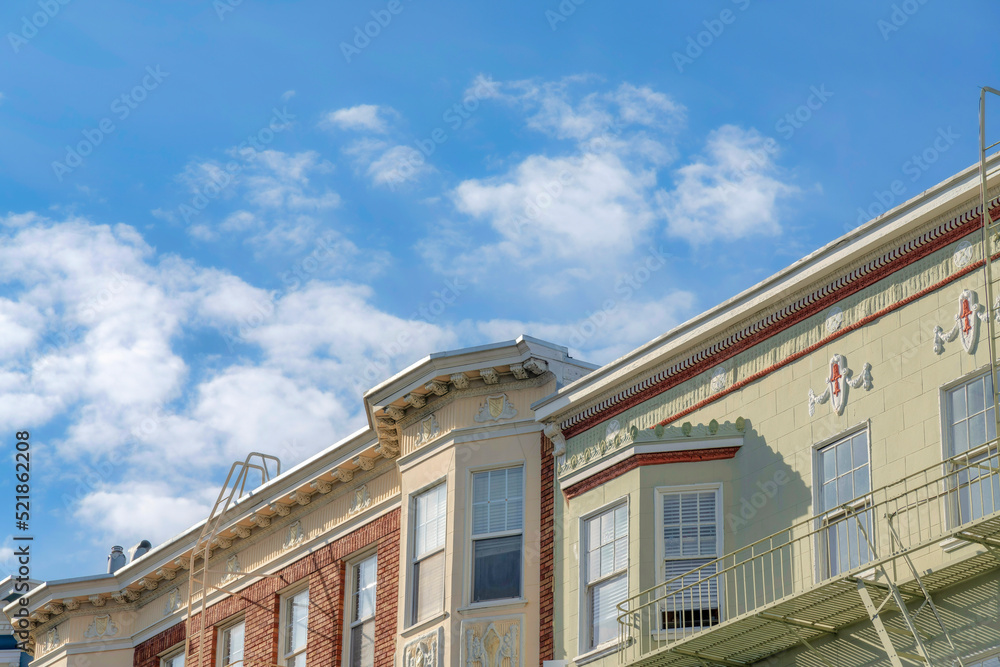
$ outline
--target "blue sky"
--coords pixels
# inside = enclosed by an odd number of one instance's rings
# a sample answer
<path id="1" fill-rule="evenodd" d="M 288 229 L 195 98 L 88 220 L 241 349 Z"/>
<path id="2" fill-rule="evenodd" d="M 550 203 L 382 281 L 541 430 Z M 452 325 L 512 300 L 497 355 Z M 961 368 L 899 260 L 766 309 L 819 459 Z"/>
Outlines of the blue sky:
<path id="1" fill-rule="evenodd" d="M 9 442 L 24 428 L 33 434 L 32 531 L 37 539 L 34 577 L 50 579 L 100 573 L 111 544 L 159 543 L 204 516 L 230 463 L 252 450 L 274 453 L 291 466 L 363 425 L 361 391 L 429 352 L 531 335 L 561 343 L 589 362 L 608 362 L 976 161 L 978 85 L 1000 86 L 993 32 L 1000 10 L 988 2 L 763 3 L 759 0 L 609 3 L 598 0 L 486 4 L 398 0 L 343 3 L 249 0 L 87 3 L 82 0 L 12 0 L 0 6 L 0 239 L 0 431 Z"/>

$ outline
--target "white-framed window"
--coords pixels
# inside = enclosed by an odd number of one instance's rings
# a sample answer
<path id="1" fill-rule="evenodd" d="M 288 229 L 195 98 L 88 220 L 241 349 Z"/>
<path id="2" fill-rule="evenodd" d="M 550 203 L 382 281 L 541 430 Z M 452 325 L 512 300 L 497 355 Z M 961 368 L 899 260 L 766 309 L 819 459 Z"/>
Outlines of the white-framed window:
<path id="1" fill-rule="evenodd" d="M 946 457 L 950 458 L 975 449 L 996 438 L 996 427 L 992 397 L 993 385 L 990 374 L 986 373 L 945 391 L 946 413 Z M 952 525 L 959 525 L 991 513 L 1000 507 L 1000 476 L 990 473 L 974 464 L 996 468 L 1000 467 L 1000 461 L 997 456 L 990 457 L 987 451 L 960 458 L 952 464 L 958 473 L 950 478 L 951 501 L 949 505 L 949 520 Z"/>
<path id="2" fill-rule="evenodd" d="M 658 524 L 663 527 L 657 550 L 662 558 L 660 574 L 666 583 L 665 591 L 668 595 L 661 610 L 661 630 L 680 631 L 698 629 L 719 623 L 721 616 L 717 564 L 711 563 L 721 556 L 722 548 L 721 484 L 656 489 Z"/>
<path id="3" fill-rule="evenodd" d="M 825 579 L 855 568 L 871 560 L 872 556 L 869 540 L 874 540 L 872 511 L 864 509 L 871 504 L 871 485 L 868 428 L 854 432 L 817 449 L 816 476 L 819 484 L 818 503 L 823 529 L 818 540 L 820 578 Z"/>
<path id="4" fill-rule="evenodd" d="M 349 622 L 349 667 L 374 667 L 374 661 L 376 597 L 377 575 L 377 555 L 371 555 L 351 565 L 350 576 L 350 592 L 348 616 Z"/>
<path id="5" fill-rule="evenodd" d="M 447 509 L 447 495 L 445 482 L 415 496 L 412 503 L 413 523 L 412 598 L 411 623 L 415 624 L 435 616 L 444 610 L 445 552 Z"/>
<path id="6" fill-rule="evenodd" d="M 588 651 L 617 640 L 619 634 L 617 605 L 625 600 L 628 594 L 628 581 L 629 535 L 628 527 L 629 515 L 627 500 L 583 520 L 582 531 L 582 540 L 584 547 L 583 569 L 586 623 L 586 633 L 584 650 Z"/>
<path id="7" fill-rule="evenodd" d="M 471 602 L 478 602 L 521 597 L 524 511 L 524 465 L 472 473 L 472 575 Z"/>
<path id="8" fill-rule="evenodd" d="M 237 666 L 242 667 L 244 659 L 245 629 L 245 621 L 241 620 L 220 630 L 219 642 L 220 660 L 221 667 Z"/>
<path id="9" fill-rule="evenodd" d="M 182 648 L 177 651 L 175 651 L 161 658 L 161 667 L 184 667 L 185 663 L 185 658 L 184 649 Z"/>
<path id="10" fill-rule="evenodd" d="M 309 600 L 309 590 L 306 588 L 284 596 L 282 602 L 281 652 L 282 665 L 289 667 L 306 667 L 306 652 L 308 636 Z"/>

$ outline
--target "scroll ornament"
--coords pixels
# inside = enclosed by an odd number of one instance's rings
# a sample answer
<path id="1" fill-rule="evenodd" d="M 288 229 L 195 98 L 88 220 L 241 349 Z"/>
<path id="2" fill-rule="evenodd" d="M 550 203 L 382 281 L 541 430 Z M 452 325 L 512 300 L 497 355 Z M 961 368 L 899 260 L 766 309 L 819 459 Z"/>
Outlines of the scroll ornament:
<path id="1" fill-rule="evenodd" d="M 824 404 L 829 400 L 834 411 L 838 414 L 842 414 L 846 404 L 849 387 L 858 388 L 863 386 L 867 391 L 872 388 L 871 364 L 865 363 L 860 374 L 856 377 L 852 377 L 854 372 L 848 367 L 846 359 L 843 355 L 835 354 L 831 359 L 829 365 L 829 374 L 826 382 L 827 386 L 822 394 L 816 395 L 812 389 L 809 390 L 808 399 L 809 416 L 815 415 L 815 404 Z"/>

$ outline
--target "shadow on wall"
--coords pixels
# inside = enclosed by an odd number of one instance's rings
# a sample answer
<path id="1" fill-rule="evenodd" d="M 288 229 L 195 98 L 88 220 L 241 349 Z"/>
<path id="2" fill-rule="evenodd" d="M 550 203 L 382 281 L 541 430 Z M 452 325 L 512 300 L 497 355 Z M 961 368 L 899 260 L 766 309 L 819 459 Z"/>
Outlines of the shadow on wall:
<path id="1" fill-rule="evenodd" d="M 768 444 L 766 438 L 757 431 L 748 420 L 743 445 L 734 459 L 735 470 L 728 497 L 724 497 L 724 525 L 726 550 L 742 548 L 810 516 L 812 512 L 812 491 L 802 472 L 811 470 L 811 448 L 807 447 L 801 454 L 789 458 L 773 450 Z"/>

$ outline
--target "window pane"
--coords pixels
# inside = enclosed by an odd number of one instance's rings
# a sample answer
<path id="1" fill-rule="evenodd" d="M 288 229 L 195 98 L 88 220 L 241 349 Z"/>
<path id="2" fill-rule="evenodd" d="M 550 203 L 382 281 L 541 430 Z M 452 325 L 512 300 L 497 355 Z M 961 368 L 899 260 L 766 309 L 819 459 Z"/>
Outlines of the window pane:
<path id="1" fill-rule="evenodd" d="M 289 597 L 287 602 L 286 623 L 286 655 L 294 652 L 306 646 L 308 618 L 308 589 Z"/>
<path id="2" fill-rule="evenodd" d="M 968 412 L 970 416 L 985 410 L 985 396 L 983 379 L 979 378 L 968 385 Z"/>
<path id="3" fill-rule="evenodd" d="M 373 556 L 356 565 L 354 582 L 355 590 L 355 600 L 352 613 L 352 623 L 374 615 L 375 611 L 377 568 L 377 559 Z"/>
<path id="4" fill-rule="evenodd" d="M 522 529 L 523 525 L 523 465 L 511 468 L 473 474 L 473 521 L 472 532 L 473 536 Z"/>
<path id="5" fill-rule="evenodd" d="M 835 454 L 833 448 L 826 448 L 821 453 L 821 459 L 822 481 L 827 482 L 835 478 L 837 473 Z"/>
<path id="6" fill-rule="evenodd" d="M 415 553 L 418 557 L 442 547 L 445 541 L 445 524 L 446 500 L 445 485 L 441 484 L 417 497 L 415 524 L 416 528 L 415 545 Z"/>
<path id="7" fill-rule="evenodd" d="M 593 586 L 590 590 L 591 638 L 591 647 L 595 647 L 618 639 L 617 605 L 626 599 L 627 592 L 627 577 L 625 574 Z"/>
<path id="8" fill-rule="evenodd" d="M 373 619 L 351 629 L 351 667 L 373 667 L 374 663 L 374 637 L 375 623 Z"/>
<path id="9" fill-rule="evenodd" d="M 968 442 L 967 421 L 962 420 L 951 427 L 951 454 L 954 455 L 969 450 Z"/>
<path id="10" fill-rule="evenodd" d="M 414 622 L 418 622 L 432 617 L 443 610 L 444 580 L 444 573 L 445 555 L 443 551 L 423 559 L 414 565 L 414 589 L 413 612 Z"/>
<path id="11" fill-rule="evenodd" d="M 663 512 L 665 525 L 676 524 L 680 523 L 680 500 L 678 494 L 665 494 L 663 498 Z"/>
<path id="12" fill-rule="evenodd" d="M 852 438 L 853 452 L 853 463 L 856 468 L 868 462 L 868 457 L 867 434 L 861 434 Z"/>
<path id="13" fill-rule="evenodd" d="M 851 450 L 849 442 L 844 442 L 833 447 L 836 449 L 838 475 L 843 475 L 852 469 L 853 467 L 851 459 Z M 842 503 L 845 499 L 842 495 L 841 499 Z"/>
<path id="14" fill-rule="evenodd" d="M 179 654 L 165 660 L 165 667 L 184 667 L 185 657 L 186 656 L 182 653 Z"/>
<path id="15" fill-rule="evenodd" d="M 521 561 L 522 557 L 521 544 L 522 539 L 520 535 L 506 537 L 476 540 L 474 544 L 474 565 L 473 602 L 490 600 L 521 597 Z"/>
<path id="16" fill-rule="evenodd" d="M 227 666 L 232 665 L 242 664 L 244 648 L 244 634 L 245 626 L 243 622 L 226 629 L 223 633 L 223 664 Z"/>
<path id="17" fill-rule="evenodd" d="M 951 419 L 953 423 L 966 418 L 967 416 L 965 394 L 965 387 L 960 387 L 949 392 L 948 401 Z"/>

